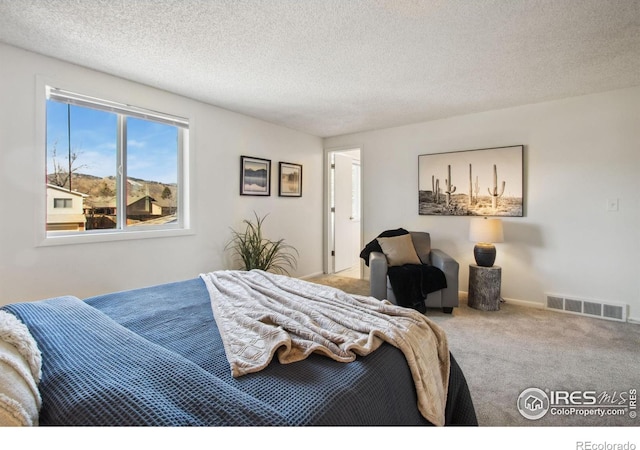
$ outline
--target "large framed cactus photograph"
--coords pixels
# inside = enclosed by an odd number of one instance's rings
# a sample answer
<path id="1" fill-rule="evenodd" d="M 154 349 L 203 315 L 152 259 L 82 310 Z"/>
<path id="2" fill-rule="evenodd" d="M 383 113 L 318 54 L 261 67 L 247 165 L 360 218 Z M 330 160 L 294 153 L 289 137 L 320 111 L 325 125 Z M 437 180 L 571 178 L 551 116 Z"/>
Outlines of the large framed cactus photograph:
<path id="1" fill-rule="evenodd" d="M 523 161 L 524 145 L 418 155 L 419 177 L 419 215 L 429 215 L 502 216 L 523 217 Z"/>

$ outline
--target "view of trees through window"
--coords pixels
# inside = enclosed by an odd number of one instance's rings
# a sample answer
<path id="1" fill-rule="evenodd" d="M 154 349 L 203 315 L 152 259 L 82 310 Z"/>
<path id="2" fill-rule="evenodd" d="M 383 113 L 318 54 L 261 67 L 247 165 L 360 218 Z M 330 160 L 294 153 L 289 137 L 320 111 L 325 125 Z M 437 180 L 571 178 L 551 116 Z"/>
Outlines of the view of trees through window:
<path id="1" fill-rule="evenodd" d="M 49 99 L 47 103 L 46 135 L 47 231 L 87 231 L 105 229 L 123 229 L 127 227 L 160 226 L 175 223 L 178 219 L 179 197 L 179 161 L 181 150 L 181 127 L 100 109 L 62 102 Z M 75 205 L 63 211 L 53 207 L 64 203 Z M 74 200 L 64 202 L 63 198 Z"/>

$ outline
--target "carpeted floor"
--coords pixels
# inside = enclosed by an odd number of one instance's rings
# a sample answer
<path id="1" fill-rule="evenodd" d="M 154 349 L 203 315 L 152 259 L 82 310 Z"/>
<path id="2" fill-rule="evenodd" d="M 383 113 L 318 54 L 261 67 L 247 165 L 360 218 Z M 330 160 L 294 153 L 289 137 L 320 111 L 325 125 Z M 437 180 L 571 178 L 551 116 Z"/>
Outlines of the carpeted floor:
<path id="1" fill-rule="evenodd" d="M 487 312 L 468 308 L 465 295 L 461 293 L 461 305 L 450 315 L 429 308 L 426 315 L 446 330 L 450 349 L 464 372 L 471 391 L 480 426 L 640 426 L 640 419 L 631 417 L 628 397 L 633 389 L 640 390 L 640 325 L 597 319 L 504 303 L 499 311 Z M 598 405 L 607 404 L 603 408 L 577 407 L 564 415 L 553 413 L 551 407 L 545 416 L 534 421 L 524 418 L 517 409 L 518 396 L 527 388 L 537 388 L 548 393 L 562 391 L 596 391 Z M 369 281 L 323 275 L 307 281 L 333 286 L 353 294 L 369 295 Z M 620 410 L 623 415 L 608 415 Z M 614 408 L 615 404 L 621 404 L 623 408 Z"/>

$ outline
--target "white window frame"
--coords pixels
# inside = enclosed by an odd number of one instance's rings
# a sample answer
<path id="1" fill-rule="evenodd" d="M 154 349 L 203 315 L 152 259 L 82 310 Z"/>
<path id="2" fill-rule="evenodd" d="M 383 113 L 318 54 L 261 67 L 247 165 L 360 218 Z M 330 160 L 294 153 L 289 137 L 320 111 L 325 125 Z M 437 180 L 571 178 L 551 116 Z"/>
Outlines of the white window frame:
<path id="1" fill-rule="evenodd" d="M 193 118 L 156 112 L 152 108 L 134 107 L 124 103 L 102 100 L 114 96 L 102 95 L 91 88 L 83 89 L 82 86 L 67 88 L 72 84 L 53 81 L 42 76 L 36 76 L 36 150 L 38 157 L 37 183 L 42 186 L 38 217 L 37 246 L 48 246 L 142 239 L 183 236 L 196 234 L 192 226 L 191 196 L 192 172 L 189 135 L 193 127 Z M 118 216 L 119 228 L 78 232 L 48 233 L 46 229 L 47 217 L 47 208 L 46 183 L 43 183 L 41 174 L 46 172 L 46 119 L 46 103 L 54 88 L 55 92 L 78 96 L 78 103 L 82 100 L 99 102 L 102 110 L 109 110 L 104 106 L 108 104 L 112 112 L 130 112 L 129 116 L 158 121 L 175 125 L 180 124 L 179 139 L 182 144 L 178 158 L 178 223 L 158 226 L 132 227 L 120 227 L 127 219 L 122 215 Z M 125 197 L 126 193 L 121 188 L 118 196 Z M 119 198 L 121 204 L 127 199 Z M 119 159 L 119 172 L 122 166 Z M 187 132 L 181 131 L 186 126 Z M 121 177 L 127 175 L 120 172 Z M 80 91 L 84 94 L 74 94 Z M 119 158 L 123 156 L 119 151 Z"/>

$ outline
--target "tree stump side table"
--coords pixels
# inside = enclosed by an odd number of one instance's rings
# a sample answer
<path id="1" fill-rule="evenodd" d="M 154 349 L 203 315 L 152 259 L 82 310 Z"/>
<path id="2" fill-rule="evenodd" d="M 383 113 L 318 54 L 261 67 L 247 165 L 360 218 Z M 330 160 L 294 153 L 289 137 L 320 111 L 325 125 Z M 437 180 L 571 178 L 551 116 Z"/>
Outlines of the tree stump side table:
<path id="1" fill-rule="evenodd" d="M 476 265 L 469 265 L 468 307 L 485 311 L 496 311 L 500 309 L 501 271 L 501 267 L 498 266 L 484 267 Z"/>

